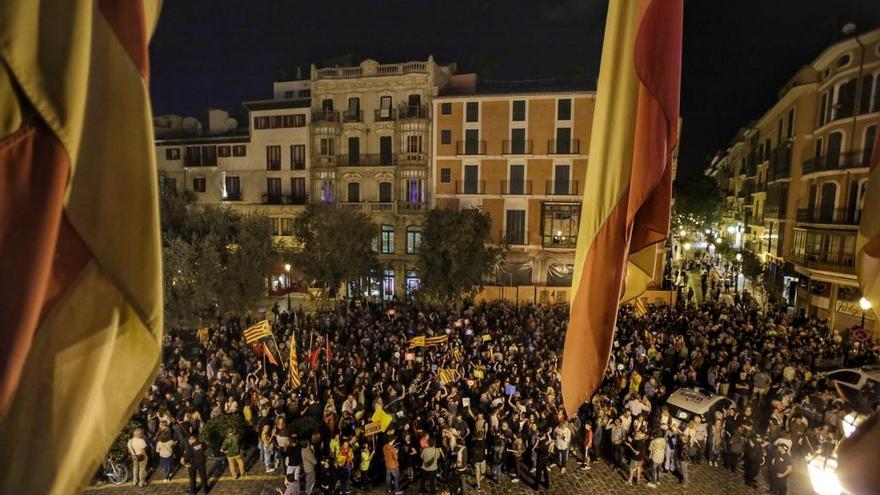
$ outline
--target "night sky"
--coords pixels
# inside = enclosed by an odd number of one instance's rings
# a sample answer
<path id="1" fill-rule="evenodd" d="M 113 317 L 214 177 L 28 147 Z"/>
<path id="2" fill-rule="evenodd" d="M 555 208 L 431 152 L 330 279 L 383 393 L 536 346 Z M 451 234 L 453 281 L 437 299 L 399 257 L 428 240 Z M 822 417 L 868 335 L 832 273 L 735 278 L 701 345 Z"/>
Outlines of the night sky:
<path id="1" fill-rule="evenodd" d="M 242 100 L 272 98 L 271 81 L 294 74 L 299 65 L 308 76 L 309 64 L 350 53 L 358 60 L 369 57 L 384 63 L 424 59 L 431 53 L 439 63 L 458 62 L 460 72 L 475 72 L 488 79 L 529 79 L 572 76 L 597 77 L 607 0 L 569 0 L 537 2 L 533 0 L 475 0 L 469 2 L 410 0 L 360 1 L 166 0 L 151 46 L 151 90 L 155 114 L 173 113 L 196 116 L 208 106 L 239 112 Z M 840 29 L 847 21 L 855 22 L 860 32 L 880 26 L 880 8 L 875 0 L 686 0 L 685 10 L 681 113 L 684 120 L 680 158 L 680 173 L 699 172 L 705 167 L 707 157 L 724 147 L 739 127 L 760 116 L 775 101 L 778 90 L 798 68 L 812 61 L 828 44 L 841 38 Z"/>

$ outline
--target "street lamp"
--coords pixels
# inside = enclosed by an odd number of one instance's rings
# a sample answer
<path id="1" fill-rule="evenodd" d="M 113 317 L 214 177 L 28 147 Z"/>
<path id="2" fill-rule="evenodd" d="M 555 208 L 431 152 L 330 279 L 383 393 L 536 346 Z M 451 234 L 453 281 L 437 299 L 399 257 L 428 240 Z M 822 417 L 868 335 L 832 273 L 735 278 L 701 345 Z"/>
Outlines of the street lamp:
<path id="1" fill-rule="evenodd" d="M 682 237 L 683 237 L 688 233 L 683 229 L 679 231 L 679 235 Z"/>
<path id="2" fill-rule="evenodd" d="M 737 266 L 737 270 L 735 282 L 735 293 L 737 293 L 739 289 L 738 290 L 738 285 L 742 267 L 742 254 L 739 252 L 737 252 L 735 257 L 737 261 L 738 265 Z M 744 282 L 744 287 L 742 288 L 745 288 L 745 284 Z"/>
<path id="3" fill-rule="evenodd" d="M 287 299 L 288 313 L 292 312 L 291 311 L 291 307 L 290 284 L 290 275 L 289 275 L 291 268 L 291 264 L 287 263 L 284 266 L 286 274 L 286 279 Z"/>
<path id="4" fill-rule="evenodd" d="M 864 330 L 865 322 L 865 312 L 871 309 L 872 305 L 870 301 L 865 297 L 861 297 L 859 301 L 859 305 L 862 310 L 861 323 L 860 327 Z"/>

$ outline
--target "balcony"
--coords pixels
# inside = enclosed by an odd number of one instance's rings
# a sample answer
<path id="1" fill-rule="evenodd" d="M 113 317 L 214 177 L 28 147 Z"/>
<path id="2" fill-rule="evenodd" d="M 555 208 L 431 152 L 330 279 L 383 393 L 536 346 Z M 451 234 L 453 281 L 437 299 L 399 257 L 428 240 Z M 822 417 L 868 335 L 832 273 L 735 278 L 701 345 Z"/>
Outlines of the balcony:
<path id="1" fill-rule="evenodd" d="M 422 202 L 399 201 L 397 204 L 397 212 L 405 214 L 408 213 L 421 213 L 427 211 L 427 204 Z"/>
<path id="2" fill-rule="evenodd" d="M 486 141 L 456 141 L 456 155 L 486 155 Z"/>
<path id="3" fill-rule="evenodd" d="M 425 105 L 401 105 L 398 110 L 398 117 L 400 120 L 415 119 L 428 119 L 429 117 L 428 107 Z"/>
<path id="4" fill-rule="evenodd" d="M 338 166 L 393 166 L 398 164 L 398 155 L 394 154 L 361 154 L 359 155 L 337 155 L 335 161 Z"/>
<path id="5" fill-rule="evenodd" d="M 513 181 L 501 180 L 501 194 L 506 195 L 532 195 L 532 180 L 527 180 Z"/>
<path id="6" fill-rule="evenodd" d="M 812 208 L 798 209 L 797 214 L 797 222 L 807 223 L 855 226 L 859 225 L 862 213 L 860 209 L 840 208 L 831 209 L 829 208 L 822 208 L 818 209 Z"/>
<path id="7" fill-rule="evenodd" d="M 233 191 L 227 191 L 224 198 L 223 197 L 224 201 L 243 201 L 243 194 L 241 190 L 235 190 Z"/>
<path id="8" fill-rule="evenodd" d="M 357 202 L 338 202 L 338 208 L 347 210 L 356 211 L 364 213 L 368 213 L 369 209 L 369 203 Z"/>
<path id="9" fill-rule="evenodd" d="M 764 217 L 770 219 L 785 219 L 786 215 L 786 207 L 777 205 L 765 205 L 764 212 Z"/>
<path id="10" fill-rule="evenodd" d="M 389 75 L 413 73 L 423 73 L 428 72 L 428 66 L 427 62 L 421 61 L 414 61 L 395 64 L 361 65 L 350 67 L 332 67 L 317 69 L 315 79 L 359 78 L 358 77 L 377 75 Z"/>
<path id="11" fill-rule="evenodd" d="M 393 121 L 397 120 L 397 112 L 395 109 L 387 108 L 382 108 L 374 110 L 374 121 L 377 122 L 389 121 Z"/>
<path id="12" fill-rule="evenodd" d="M 503 146 L 502 153 L 506 155 L 516 155 L 533 154 L 533 140 L 503 140 Z"/>
<path id="13" fill-rule="evenodd" d="M 269 205 L 278 205 L 287 204 L 288 200 L 288 196 L 279 193 L 277 194 L 272 193 L 268 194 L 262 194 L 262 204 Z"/>
<path id="14" fill-rule="evenodd" d="M 343 112 L 343 123 L 363 123 L 363 111 L 357 110 L 347 110 Z"/>
<path id="15" fill-rule="evenodd" d="M 306 205 L 308 202 L 308 195 L 304 194 L 293 194 L 289 196 L 289 204 L 296 205 Z"/>
<path id="16" fill-rule="evenodd" d="M 314 110 L 312 113 L 312 123 L 340 123 L 340 116 L 338 111 L 330 110 Z"/>
<path id="17" fill-rule="evenodd" d="M 455 186 L 456 194 L 485 194 L 485 181 L 481 180 L 456 180 Z"/>
<path id="18" fill-rule="evenodd" d="M 796 251 L 792 253 L 792 258 L 794 262 L 812 269 L 842 273 L 851 274 L 855 273 L 855 257 L 853 253 L 836 251 L 828 252 L 798 252 Z"/>
<path id="19" fill-rule="evenodd" d="M 580 154 L 580 139 L 571 139 L 569 140 L 548 140 L 547 145 L 547 154 Z"/>
<path id="20" fill-rule="evenodd" d="M 579 194 L 579 185 L 578 181 L 562 181 L 559 180 L 555 181 L 546 181 L 545 186 L 545 195 L 570 196 L 575 196 Z"/>
<path id="21" fill-rule="evenodd" d="M 868 167 L 870 163 L 870 158 L 872 150 L 864 149 L 851 152 L 823 155 L 809 159 L 803 162 L 803 174 L 832 170 L 844 170 L 853 168 Z"/>
<path id="22" fill-rule="evenodd" d="M 428 158 L 427 154 L 418 152 L 405 152 L 398 154 L 398 164 L 417 164 L 424 165 L 428 163 Z"/>

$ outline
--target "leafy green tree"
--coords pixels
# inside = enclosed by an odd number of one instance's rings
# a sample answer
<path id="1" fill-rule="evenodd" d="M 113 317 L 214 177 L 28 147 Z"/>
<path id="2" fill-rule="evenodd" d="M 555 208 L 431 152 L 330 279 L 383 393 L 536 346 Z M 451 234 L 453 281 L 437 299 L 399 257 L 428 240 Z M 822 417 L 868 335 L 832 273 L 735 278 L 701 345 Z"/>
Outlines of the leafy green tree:
<path id="1" fill-rule="evenodd" d="M 429 211 L 424 225 L 418 265 L 421 278 L 420 293 L 438 302 L 446 304 L 475 294 L 497 267 L 504 252 L 504 247 L 490 242 L 492 223 L 489 215 L 476 209 L 467 209 L 459 211 L 446 209 L 437 209 Z"/>
<path id="2" fill-rule="evenodd" d="M 235 224 L 232 242 L 226 246 L 222 274 L 221 287 L 218 291 L 220 307 L 238 310 L 243 310 L 254 306 L 266 292 L 267 285 L 266 280 L 280 258 L 273 246 L 270 220 L 263 215 L 251 215 L 237 216 Z"/>
<path id="3" fill-rule="evenodd" d="M 365 215 L 359 212 L 344 209 L 340 210 L 322 205 L 310 205 L 294 221 L 294 234 L 302 247 L 293 257 L 294 264 L 300 268 L 308 279 L 326 292 L 328 296 L 335 297 L 341 284 L 350 280 L 366 278 L 376 274 L 380 265 L 373 245 L 379 233 L 378 227 Z"/>

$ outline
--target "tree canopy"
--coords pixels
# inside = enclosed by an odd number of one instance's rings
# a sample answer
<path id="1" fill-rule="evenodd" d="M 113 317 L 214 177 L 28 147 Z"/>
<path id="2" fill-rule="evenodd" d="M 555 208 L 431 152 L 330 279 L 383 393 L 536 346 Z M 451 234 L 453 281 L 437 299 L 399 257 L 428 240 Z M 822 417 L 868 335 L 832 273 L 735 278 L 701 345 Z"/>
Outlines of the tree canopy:
<path id="1" fill-rule="evenodd" d="M 365 215 L 356 211 L 336 208 L 320 205 L 310 205 L 294 221 L 294 234 L 302 248 L 293 254 L 294 263 L 314 285 L 322 288 L 331 296 L 335 296 L 343 282 L 375 276 L 380 266 L 374 247 L 374 243 L 378 235 L 378 227 Z"/>
<path id="2" fill-rule="evenodd" d="M 707 225 L 714 225 L 720 218 L 720 210 L 723 198 L 716 182 L 711 178 L 700 173 L 691 173 L 689 174 L 681 174 L 674 183 L 674 195 L 675 199 L 673 208 L 677 222 L 682 226 L 702 228 Z"/>
<path id="3" fill-rule="evenodd" d="M 492 223 L 490 216 L 476 209 L 467 209 L 459 211 L 446 209 L 436 209 L 429 211 L 424 225 L 418 266 L 421 278 L 420 294 L 439 302 L 446 303 L 472 295 L 481 288 L 488 276 L 493 273 L 504 252 L 503 246 L 490 242 Z"/>

